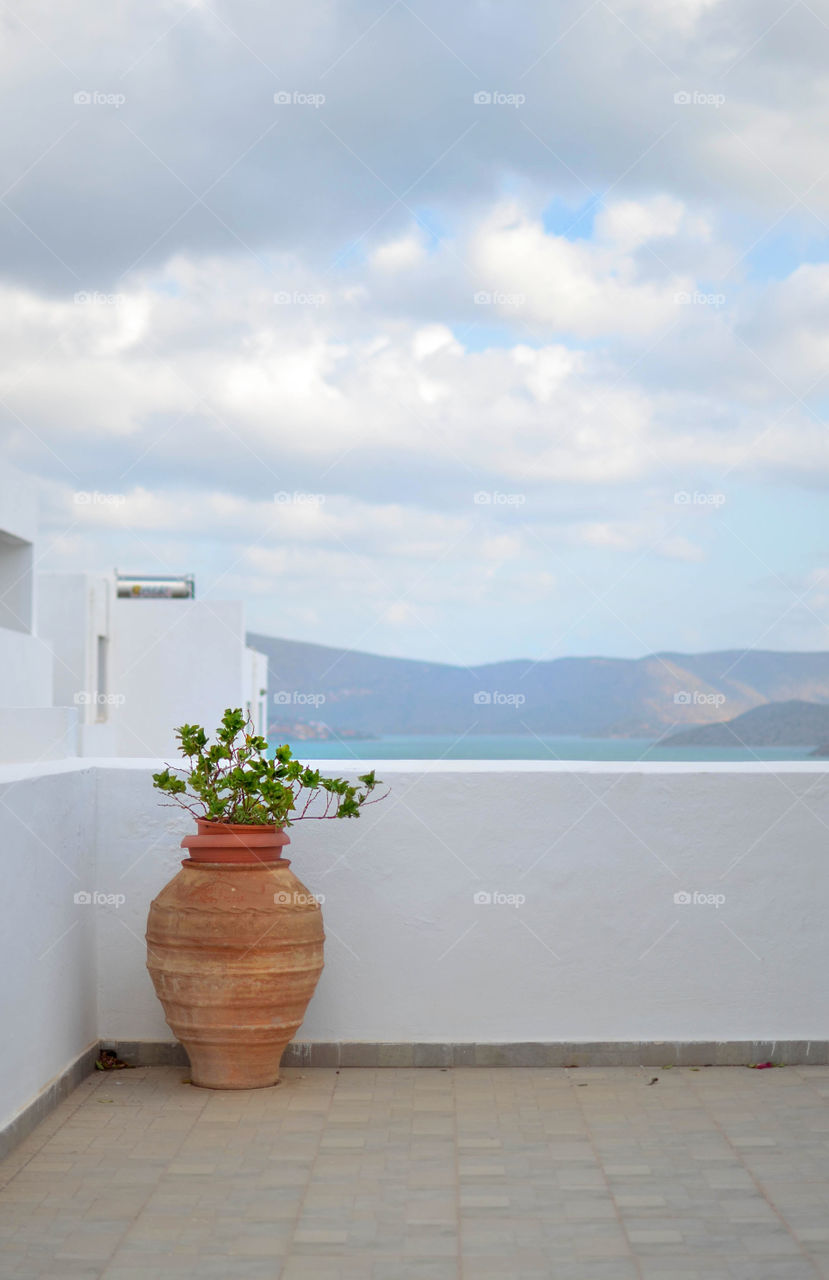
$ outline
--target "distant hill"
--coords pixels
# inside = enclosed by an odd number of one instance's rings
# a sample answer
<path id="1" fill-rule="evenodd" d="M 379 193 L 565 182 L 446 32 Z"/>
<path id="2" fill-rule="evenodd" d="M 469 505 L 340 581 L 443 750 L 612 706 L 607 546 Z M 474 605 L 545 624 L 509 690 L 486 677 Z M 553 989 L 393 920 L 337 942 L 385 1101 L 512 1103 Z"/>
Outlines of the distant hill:
<path id="1" fill-rule="evenodd" d="M 695 655 L 662 652 L 639 659 L 567 658 L 536 662 L 520 659 L 470 667 L 387 657 L 250 633 L 247 642 L 269 656 L 269 720 L 323 722 L 338 731 L 347 729 L 363 734 L 534 733 L 604 737 L 656 737 L 675 728 L 720 722 L 767 703 L 794 700 L 829 704 L 829 653 L 724 652 Z M 829 731 L 805 740 L 817 743 L 829 739 Z"/>
<path id="2" fill-rule="evenodd" d="M 734 718 L 721 723 L 700 726 L 671 735 L 663 740 L 663 745 L 670 746 L 698 745 L 719 746 L 804 746 L 825 742 L 829 737 L 829 705 L 799 700 L 789 700 L 784 702 L 775 702 L 754 708 Z"/>

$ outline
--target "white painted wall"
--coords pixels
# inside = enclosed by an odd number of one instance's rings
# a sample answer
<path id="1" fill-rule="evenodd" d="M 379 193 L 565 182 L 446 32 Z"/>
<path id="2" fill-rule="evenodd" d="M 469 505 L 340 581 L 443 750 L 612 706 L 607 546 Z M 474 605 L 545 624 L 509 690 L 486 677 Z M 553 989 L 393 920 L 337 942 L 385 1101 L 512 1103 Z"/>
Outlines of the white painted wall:
<path id="1" fill-rule="evenodd" d="M 3 926 L 0 930 L 0 1024 L 4 1030 L 0 1058 L 0 1127 L 9 1121 L 53 1079 L 58 1076 L 98 1037 L 96 927 L 103 909 L 74 903 L 74 894 L 94 886 L 95 773 L 74 763 L 0 766 L 0 846 L 2 850 Z"/>
<path id="2" fill-rule="evenodd" d="M 33 586 L 34 552 L 33 544 L 13 537 L 0 528 L 0 627 L 29 635 L 33 628 Z"/>
<path id="3" fill-rule="evenodd" d="M 250 713 L 253 720 L 255 731 L 262 736 L 267 736 L 268 659 L 266 654 L 246 646 L 244 653 L 244 696 L 241 706 Z"/>
<path id="4" fill-rule="evenodd" d="M 19 708 L 34 707 L 49 707 L 52 703 L 52 675 L 53 655 L 47 643 L 35 636 L 0 626 L 0 706 Z"/>
<path id="5" fill-rule="evenodd" d="M 325 895 L 326 967 L 299 1037 L 306 1040 L 439 1042 L 826 1039 L 829 766 L 822 762 L 726 765 L 493 762 L 381 762 L 377 769 L 393 786 L 392 796 L 356 821 L 297 824 L 292 830 L 292 867 L 310 890 Z M 188 817 L 158 804 L 150 776 L 160 761 L 103 761 L 0 770 L 0 837 L 10 909 L 2 944 L 5 1046 L 0 1087 L 0 1124 L 94 1039 L 171 1040 L 145 968 L 144 929 L 149 902 L 178 867 Z M 124 897 L 124 904 L 75 908 L 71 895 L 80 888 Z M 523 905 L 475 904 L 475 893 L 523 895 Z M 721 905 L 675 903 L 678 892 L 722 895 Z M 342 760 L 319 764 L 332 773 L 347 773 Z"/>
<path id="6" fill-rule="evenodd" d="M 34 487 L 30 479 L 5 463 L 0 474 L 0 627 L 31 634 L 33 627 L 34 601 L 34 545 L 37 529 L 37 506 Z"/>
<path id="7" fill-rule="evenodd" d="M 249 707 L 260 732 L 265 733 L 267 674 L 267 656 L 245 646 L 244 616 L 242 603 L 162 599 L 117 599 L 114 575 L 48 573 L 39 575 L 39 630 L 54 651 L 54 700 L 57 706 L 77 706 L 81 727 L 78 749 L 83 756 L 125 756 L 172 755 L 176 748 L 173 726 L 195 721 L 213 731 L 226 707 Z M 0 655 L 5 635 L 0 632 Z M 44 647 L 45 663 L 52 661 Z"/>
<path id="8" fill-rule="evenodd" d="M 0 763 L 39 762 L 77 756 L 80 728 L 77 709 L 66 707 L 41 707 L 11 708 L 0 705 Z"/>
<path id="9" fill-rule="evenodd" d="M 298 823 L 291 831 L 293 868 L 309 889 L 325 895 L 326 969 L 301 1032 L 302 1039 L 414 1041 L 809 1039 L 827 1037 L 825 979 L 829 958 L 826 904 L 829 899 L 829 770 L 825 764 L 776 765 L 777 778 L 763 765 L 643 766 L 462 762 L 428 766 L 382 761 L 377 770 L 393 783 L 393 795 L 355 821 Z M 121 914 L 102 928 L 101 1032 L 114 1038 L 155 1040 L 170 1037 L 143 967 L 143 946 L 124 947 L 124 925 L 140 940 L 150 900 L 179 864 L 178 839 L 187 826 L 172 810 L 154 808 L 147 768 L 113 766 L 103 770 L 99 806 L 100 878 L 128 895 Z M 674 904 L 675 892 L 725 895 L 722 906 Z M 525 895 L 524 905 L 475 905 L 478 892 Z M 342 774 L 342 760 L 322 767 Z"/>
<path id="10" fill-rule="evenodd" d="M 37 510 L 34 487 L 29 479 L 12 467 L 4 466 L 0 473 L 0 707 L 47 707 L 52 705 L 52 657 L 48 646 L 32 634 L 35 614 L 34 546 L 37 524 Z"/>
<path id="11" fill-rule="evenodd" d="M 216 728 L 226 707 L 243 706 L 246 669 L 244 616 L 241 602 L 137 599 L 117 599 L 114 603 L 114 635 L 111 680 L 112 693 L 124 699 L 113 721 L 116 727 L 116 751 L 119 756 L 172 756 L 177 749 L 173 727 L 185 723 L 202 723 L 210 733 Z"/>
<path id="12" fill-rule="evenodd" d="M 53 685 L 55 706 L 77 706 L 81 725 L 96 726 L 105 724 L 111 719 L 112 707 L 107 701 L 108 668 L 111 664 L 112 633 L 111 610 L 115 587 L 114 574 L 67 573 L 40 573 L 38 577 L 38 633 L 48 641 L 54 655 Z M 99 638 L 103 641 L 103 671 L 99 660 L 102 649 Z"/>

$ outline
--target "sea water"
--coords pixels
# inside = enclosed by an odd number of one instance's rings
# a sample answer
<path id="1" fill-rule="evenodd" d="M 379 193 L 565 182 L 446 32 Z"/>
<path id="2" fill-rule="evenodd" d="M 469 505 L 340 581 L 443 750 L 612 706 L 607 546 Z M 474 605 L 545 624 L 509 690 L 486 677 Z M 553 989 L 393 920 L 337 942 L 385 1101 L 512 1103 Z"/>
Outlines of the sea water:
<path id="1" fill-rule="evenodd" d="M 500 759 L 567 760 L 724 762 L 792 760 L 806 760 L 814 746 L 792 747 L 765 747 L 661 746 L 659 740 L 630 738 L 618 739 L 539 735 L 389 735 L 379 739 L 288 740 L 298 759 L 451 759 Z"/>

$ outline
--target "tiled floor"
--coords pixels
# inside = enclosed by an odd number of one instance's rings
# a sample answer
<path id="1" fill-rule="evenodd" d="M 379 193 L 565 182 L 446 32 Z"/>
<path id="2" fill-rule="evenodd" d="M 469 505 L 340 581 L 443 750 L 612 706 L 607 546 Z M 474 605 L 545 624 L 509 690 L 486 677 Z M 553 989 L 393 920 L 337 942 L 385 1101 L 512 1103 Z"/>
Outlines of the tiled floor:
<path id="1" fill-rule="evenodd" d="M 290 1069 L 278 1088 L 241 1093 L 201 1091 L 185 1083 L 182 1068 L 146 1068 L 90 1077 L 0 1168 L 0 1277 L 57 1280 L 202 1277 L 206 1280 L 543 1280 L 796 1280 L 829 1276 L 829 1066 L 760 1071 L 738 1068 L 652 1070 L 618 1069 Z"/>

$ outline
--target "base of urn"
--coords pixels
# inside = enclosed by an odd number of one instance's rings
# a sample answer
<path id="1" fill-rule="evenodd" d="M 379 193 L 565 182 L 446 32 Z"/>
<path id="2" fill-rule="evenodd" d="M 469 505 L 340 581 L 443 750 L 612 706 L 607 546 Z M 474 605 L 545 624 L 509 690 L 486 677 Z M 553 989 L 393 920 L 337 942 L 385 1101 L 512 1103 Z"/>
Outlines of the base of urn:
<path id="1" fill-rule="evenodd" d="M 241 1046 L 238 1039 L 218 1039 L 211 1041 L 195 1041 L 189 1039 L 181 1040 L 190 1061 L 190 1083 L 197 1087 L 218 1090 L 246 1090 L 273 1087 L 279 1083 L 280 1065 L 288 1040 L 267 1040 L 256 1046 L 246 1039 Z"/>

